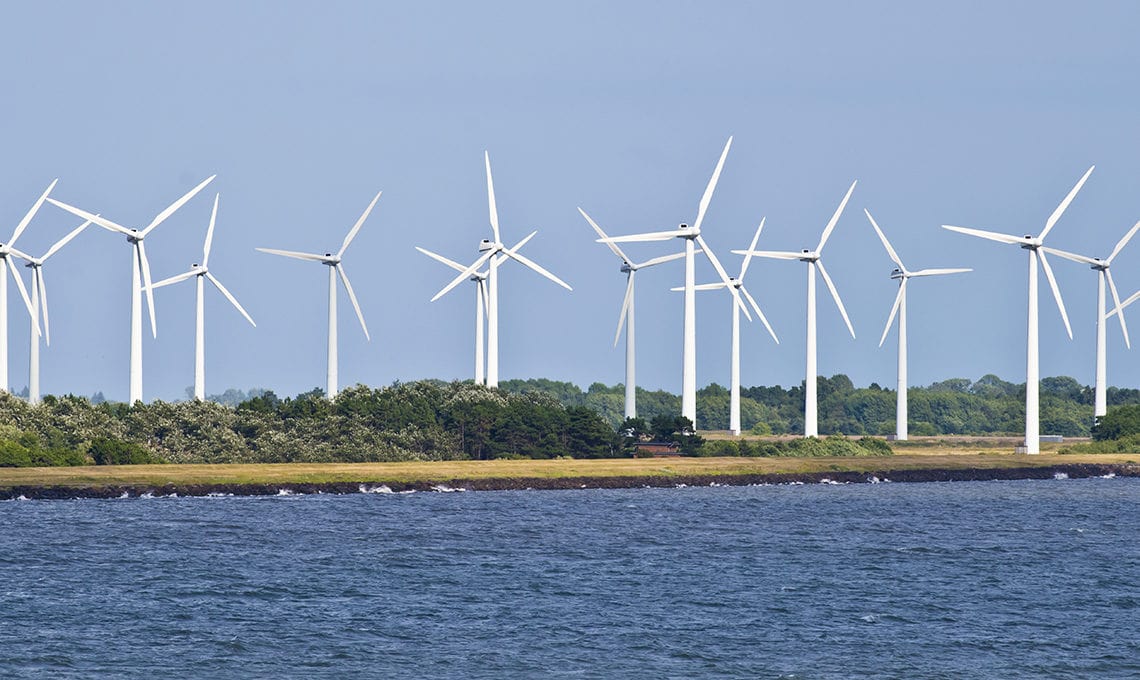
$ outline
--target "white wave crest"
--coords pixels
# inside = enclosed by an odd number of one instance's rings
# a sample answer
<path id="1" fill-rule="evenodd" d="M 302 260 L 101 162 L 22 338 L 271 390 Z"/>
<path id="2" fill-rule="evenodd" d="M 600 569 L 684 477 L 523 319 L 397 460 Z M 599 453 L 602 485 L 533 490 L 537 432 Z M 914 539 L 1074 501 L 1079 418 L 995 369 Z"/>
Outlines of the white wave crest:
<path id="1" fill-rule="evenodd" d="M 1057 472 L 1052 476 L 1056 480 L 1065 480 L 1069 479 L 1069 474 L 1062 472 Z"/>
<path id="2" fill-rule="evenodd" d="M 361 484 L 359 487 L 359 493 L 382 494 L 389 494 L 393 493 L 392 489 L 386 485 L 368 486 Z"/>
<path id="3" fill-rule="evenodd" d="M 438 484 L 431 487 L 433 491 L 445 493 L 456 492 L 464 492 L 467 490 L 461 487 L 457 488 L 453 488 L 442 484 Z"/>

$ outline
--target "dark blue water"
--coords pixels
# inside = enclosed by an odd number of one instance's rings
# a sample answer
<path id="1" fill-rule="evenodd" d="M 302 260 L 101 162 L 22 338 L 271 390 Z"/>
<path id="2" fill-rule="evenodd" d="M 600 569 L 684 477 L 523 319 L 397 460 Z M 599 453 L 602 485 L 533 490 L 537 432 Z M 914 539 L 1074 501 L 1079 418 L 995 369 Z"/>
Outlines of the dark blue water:
<path id="1" fill-rule="evenodd" d="M 0 502 L 0 676 L 389 676 L 477 678 L 526 677 L 748 677 L 847 678 L 1139 677 L 1140 662 L 1140 479 L 1097 479 L 975 483 L 454 493 L 254 498 L 190 498 Z"/>

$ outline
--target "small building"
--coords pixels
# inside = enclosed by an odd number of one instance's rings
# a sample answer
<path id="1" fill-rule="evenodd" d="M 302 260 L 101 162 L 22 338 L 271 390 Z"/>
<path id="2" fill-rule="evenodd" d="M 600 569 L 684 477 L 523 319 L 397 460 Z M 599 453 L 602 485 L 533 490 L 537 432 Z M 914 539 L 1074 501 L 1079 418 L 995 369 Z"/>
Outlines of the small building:
<path id="1" fill-rule="evenodd" d="M 679 457 L 682 455 L 679 449 L 679 444 L 672 442 L 667 442 L 653 441 L 651 442 L 638 442 L 635 446 L 635 455 L 642 457 Z"/>

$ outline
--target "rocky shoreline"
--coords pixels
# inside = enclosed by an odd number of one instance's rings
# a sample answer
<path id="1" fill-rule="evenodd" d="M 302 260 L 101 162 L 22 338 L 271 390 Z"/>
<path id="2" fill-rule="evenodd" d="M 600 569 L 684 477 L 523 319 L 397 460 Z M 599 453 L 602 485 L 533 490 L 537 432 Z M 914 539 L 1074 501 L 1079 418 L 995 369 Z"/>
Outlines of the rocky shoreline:
<path id="1" fill-rule="evenodd" d="M 743 486 L 750 485 L 905 482 L 909 483 L 1104 477 L 1109 476 L 1140 477 L 1140 464 L 1060 464 L 1040 467 L 938 469 L 892 469 L 888 467 L 874 471 L 836 471 L 801 473 L 573 477 L 546 478 L 534 477 L 467 479 L 427 479 L 410 482 L 376 481 L 305 483 L 118 485 L 94 486 L 16 486 L 0 488 L 0 500 L 27 499 L 136 498 L 180 496 L 197 497 L 225 495 L 242 496 L 275 496 L 280 495 L 427 492 L 529 490 L 559 490 L 593 488 L 666 488 L 684 486 Z"/>

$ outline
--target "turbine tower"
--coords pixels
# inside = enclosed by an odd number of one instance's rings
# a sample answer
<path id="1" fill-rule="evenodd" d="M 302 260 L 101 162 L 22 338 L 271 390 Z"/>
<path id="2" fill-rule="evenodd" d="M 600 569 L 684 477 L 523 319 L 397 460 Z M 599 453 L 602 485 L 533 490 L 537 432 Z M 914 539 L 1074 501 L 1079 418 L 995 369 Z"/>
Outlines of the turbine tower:
<path id="1" fill-rule="evenodd" d="M 486 364 L 484 348 L 484 339 L 486 331 L 485 314 L 488 304 L 486 285 L 488 274 L 485 270 L 471 274 L 470 279 L 476 286 L 475 365 L 474 378 L 475 384 L 486 385 L 485 368 Z M 448 258 L 418 246 L 415 249 L 455 270 L 462 272 L 466 270 L 465 266 Z M 538 232 L 534 231 L 509 250 L 517 252 Z M 501 254 L 495 257 L 496 265 L 501 265 L 509 256 L 505 254 Z"/>
<path id="2" fill-rule="evenodd" d="M 674 238 L 685 239 L 685 269 L 682 371 L 682 416 L 688 418 L 696 428 L 696 347 L 695 324 L 695 256 L 698 244 L 739 305 L 740 301 L 739 291 L 731 283 L 726 271 L 701 236 L 700 228 L 709 205 L 733 139 L 730 135 L 699 204 L 696 218 L 692 227 L 682 223 L 677 230 L 646 233 L 598 239 L 599 242 L 610 243 L 664 241 Z M 745 316 L 751 321 L 751 316 L 745 308 Z"/>
<path id="3" fill-rule="evenodd" d="M 48 202 L 111 231 L 125 235 L 132 248 L 131 323 L 129 386 L 129 404 L 133 405 L 143 399 L 141 293 L 145 285 L 147 302 L 152 332 L 152 337 L 156 337 L 155 316 L 150 268 L 144 245 L 144 239 L 160 224 L 192 198 L 217 176 L 212 175 L 177 200 L 161 212 L 142 230 L 132 229 L 48 197 Z"/>
<path id="4" fill-rule="evenodd" d="M 366 338 L 370 342 L 370 336 L 357 299 L 342 264 L 342 258 L 347 248 L 359 231 L 383 192 L 378 192 L 366 209 L 346 236 L 339 251 L 335 255 L 331 253 L 316 254 L 256 247 L 258 251 L 296 259 L 319 262 L 329 267 L 328 282 L 328 331 L 326 393 L 329 400 L 334 400 L 338 392 L 337 325 L 337 278 L 338 275 L 353 306 Z"/>
<path id="5" fill-rule="evenodd" d="M 863 210 L 890 257 L 897 267 L 891 274 L 891 279 L 899 280 L 899 288 L 878 346 L 882 346 L 897 314 L 899 319 L 898 334 L 896 430 L 895 440 L 900 441 L 908 440 L 907 371 L 907 352 L 906 291 L 907 281 L 911 278 L 969 272 L 969 268 L 929 269 L 914 271 L 908 271 L 888 240 L 867 209 Z"/>
<path id="6" fill-rule="evenodd" d="M 29 355 L 29 403 L 35 405 L 40 403 L 40 353 L 39 340 L 41 332 L 40 315 L 42 310 L 42 331 L 46 344 L 50 347 L 50 328 L 48 310 L 47 292 L 42 269 L 44 262 L 91 224 L 91 220 L 87 220 L 50 247 L 42 257 L 27 257 L 26 267 L 31 268 L 31 321 Z"/>
<path id="7" fill-rule="evenodd" d="M 14 255 L 28 261 L 30 257 L 14 247 L 16 242 L 40 208 L 58 181 L 54 179 L 17 225 L 10 239 L 5 243 L 0 243 L 0 390 L 9 391 L 8 356 L 8 343 L 7 278 L 9 271 L 17 284 L 29 313 L 34 315 L 33 308 L 25 287 L 16 270 L 10 267 L 10 256 Z"/>
<path id="8" fill-rule="evenodd" d="M 634 297 L 635 275 L 638 270 L 686 257 L 684 252 L 654 258 L 641 263 L 636 263 L 625 254 L 614 242 L 605 241 L 612 252 L 622 260 L 621 271 L 626 274 L 627 280 L 626 289 L 614 341 L 616 348 L 624 326 L 626 331 L 625 414 L 626 419 L 636 418 L 636 384 L 635 367 L 636 363 L 635 348 Z M 609 238 L 597 224 L 580 206 L 579 211 L 603 241 Z"/>
<path id="9" fill-rule="evenodd" d="M 216 194 L 203 249 L 203 257 L 201 263 L 192 264 L 189 271 L 155 283 L 150 287 L 158 288 L 183 281 L 193 277 L 196 281 L 196 319 L 195 352 L 194 399 L 201 401 L 205 399 L 204 332 L 204 279 L 208 279 L 255 328 L 255 322 L 237 300 L 213 274 L 208 271 L 208 264 L 220 194 Z"/>
<path id="10" fill-rule="evenodd" d="M 855 334 L 850 320 L 836 288 L 825 268 L 821 259 L 822 250 L 842 214 L 857 183 L 857 179 L 852 184 L 823 231 L 820 241 L 814 250 L 803 250 L 799 252 L 771 251 L 732 251 L 733 253 L 746 255 L 750 253 L 756 256 L 774 259 L 797 260 L 807 263 L 807 314 L 804 437 L 818 437 L 816 322 L 816 270 L 818 270 L 830 292 L 853 338 Z"/>
<path id="11" fill-rule="evenodd" d="M 486 382 L 488 387 L 498 387 L 499 355 L 498 338 L 499 332 L 498 309 L 498 266 L 503 260 L 496 256 L 501 254 L 513 259 L 568 290 L 573 290 L 570 286 L 560 279 L 528 258 L 506 247 L 501 241 L 498 217 L 489 157 L 489 153 L 485 151 L 489 213 L 489 219 L 493 233 L 494 241 L 484 239 L 480 244 L 479 249 L 483 254 L 433 297 L 432 302 L 440 298 L 461 282 L 469 278 L 479 270 L 485 263 L 489 263 L 486 279 L 487 313 L 487 359 Z"/>
<path id="12" fill-rule="evenodd" d="M 1028 252 L 1028 311 L 1027 334 L 1026 420 L 1025 452 L 1029 454 L 1040 453 L 1039 410 L 1039 349 L 1038 326 L 1038 281 L 1037 264 L 1039 260 L 1053 293 L 1070 339 L 1072 332 L 1062 298 L 1053 273 L 1045 255 L 1043 241 L 1062 215 L 1088 178 L 1096 166 L 1092 166 L 1080 179 L 1047 220 L 1044 228 L 1038 236 L 1026 235 L 1021 237 L 993 232 L 948 225 L 942 225 L 945 229 L 985 239 L 1018 246 Z"/>

